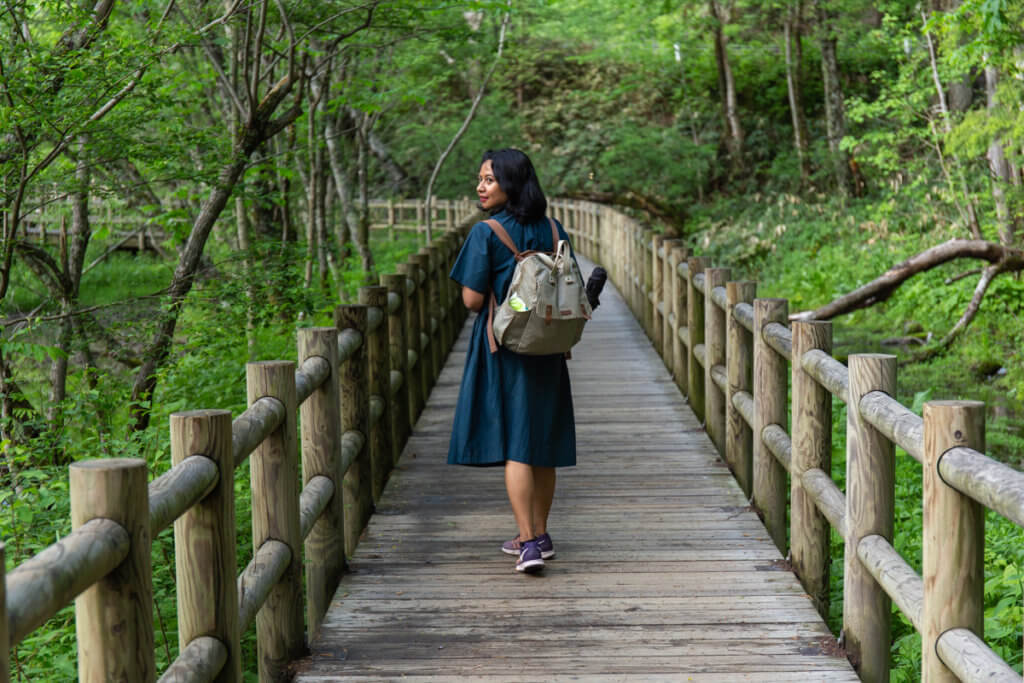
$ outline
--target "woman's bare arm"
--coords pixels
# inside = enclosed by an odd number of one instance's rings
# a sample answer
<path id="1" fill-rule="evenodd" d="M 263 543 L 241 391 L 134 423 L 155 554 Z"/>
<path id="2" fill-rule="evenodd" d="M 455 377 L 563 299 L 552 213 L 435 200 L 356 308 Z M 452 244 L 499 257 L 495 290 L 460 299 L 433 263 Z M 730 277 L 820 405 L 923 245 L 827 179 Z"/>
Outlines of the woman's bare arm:
<path id="1" fill-rule="evenodd" d="M 482 310 L 485 298 L 484 294 L 476 291 L 468 287 L 464 286 L 462 288 L 462 300 L 467 309 L 474 311 L 478 311 Z"/>

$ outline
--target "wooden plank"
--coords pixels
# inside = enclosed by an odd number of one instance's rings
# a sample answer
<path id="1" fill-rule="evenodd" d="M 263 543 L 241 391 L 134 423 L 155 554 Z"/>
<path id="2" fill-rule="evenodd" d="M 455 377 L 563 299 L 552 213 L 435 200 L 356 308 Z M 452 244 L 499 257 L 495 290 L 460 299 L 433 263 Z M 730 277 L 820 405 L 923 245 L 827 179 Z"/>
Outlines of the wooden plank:
<path id="1" fill-rule="evenodd" d="M 505 493 L 502 468 L 452 468 L 444 464 L 472 319 L 464 327 L 377 506 L 307 658 L 296 663 L 296 683 L 368 679 L 508 681 L 534 680 L 753 681 L 858 680 L 845 658 L 834 656 L 834 640 L 790 570 L 645 337 L 614 288 L 605 288 L 601 306 L 570 363 L 577 427 L 578 467 L 561 470 L 550 526 L 557 553 L 538 578 L 515 574 L 513 558 L 500 552 L 500 543 L 515 533 Z M 523 668 L 522 653 L 529 653 L 537 668 Z"/>

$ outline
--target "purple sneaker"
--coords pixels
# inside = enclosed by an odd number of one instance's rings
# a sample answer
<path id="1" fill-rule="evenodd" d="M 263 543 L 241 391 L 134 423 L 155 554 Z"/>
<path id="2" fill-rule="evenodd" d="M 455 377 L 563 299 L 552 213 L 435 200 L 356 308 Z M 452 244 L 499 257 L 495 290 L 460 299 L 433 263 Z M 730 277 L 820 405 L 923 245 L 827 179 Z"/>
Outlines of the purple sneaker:
<path id="1" fill-rule="evenodd" d="M 546 560 L 554 557 L 555 553 L 550 535 L 547 532 L 535 538 L 540 548 L 542 558 Z M 506 554 L 518 556 L 521 549 L 520 537 L 517 535 L 516 537 L 503 543 L 501 550 Z"/>
<path id="2" fill-rule="evenodd" d="M 517 572 L 534 573 L 541 571 L 544 566 L 544 562 L 538 542 L 534 539 L 522 543 L 517 563 L 515 568 Z"/>

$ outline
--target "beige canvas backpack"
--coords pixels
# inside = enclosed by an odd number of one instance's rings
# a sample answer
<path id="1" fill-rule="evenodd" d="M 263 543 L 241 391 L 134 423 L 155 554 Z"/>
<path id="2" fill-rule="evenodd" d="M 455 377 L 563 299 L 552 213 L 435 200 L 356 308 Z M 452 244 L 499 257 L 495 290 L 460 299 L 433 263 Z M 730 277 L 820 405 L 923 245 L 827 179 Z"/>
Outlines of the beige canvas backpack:
<path id="1" fill-rule="evenodd" d="M 516 263 L 507 295 L 499 306 L 493 291 L 490 299 L 487 328 L 491 353 L 496 352 L 499 344 L 517 353 L 532 355 L 545 355 L 567 353 L 580 339 L 585 323 L 590 319 L 592 311 L 586 295 L 584 282 L 578 266 L 572 257 L 568 241 L 560 240 L 555 222 L 549 217 L 555 251 L 520 251 L 500 223 L 493 219 L 485 221 L 503 243 L 514 255 Z"/>

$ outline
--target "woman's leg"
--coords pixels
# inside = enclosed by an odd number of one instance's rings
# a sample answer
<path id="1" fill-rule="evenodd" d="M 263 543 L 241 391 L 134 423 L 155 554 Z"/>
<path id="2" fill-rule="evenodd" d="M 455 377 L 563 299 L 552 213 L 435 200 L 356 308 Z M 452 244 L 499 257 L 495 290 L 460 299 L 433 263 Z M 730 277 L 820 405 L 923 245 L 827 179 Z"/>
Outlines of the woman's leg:
<path id="1" fill-rule="evenodd" d="M 552 467 L 532 467 L 534 489 L 532 522 L 535 534 L 540 535 L 546 532 L 548 516 L 552 505 L 556 484 L 556 469 Z"/>
<path id="2" fill-rule="evenodd" d="M 534 528 L 534 503 L 535 493 L 534 468 L 526 464 L 509 460 L 505 464 L 505 479 L 507 492 L 512 508 L 521 541 L 531 540 L 535 537 Z"/>

